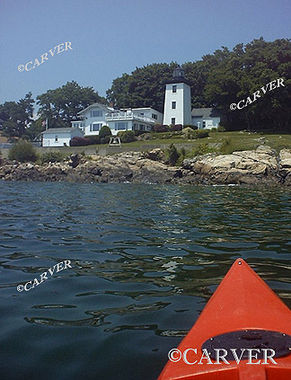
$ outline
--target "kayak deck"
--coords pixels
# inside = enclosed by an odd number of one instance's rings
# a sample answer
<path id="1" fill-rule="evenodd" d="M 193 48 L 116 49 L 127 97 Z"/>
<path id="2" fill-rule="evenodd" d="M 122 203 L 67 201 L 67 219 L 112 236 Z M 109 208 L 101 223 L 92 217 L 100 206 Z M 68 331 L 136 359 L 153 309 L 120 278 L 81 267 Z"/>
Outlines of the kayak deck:
<path id="1" fill-rule="evenodd" d="M 175 362 L 170 359 L 161 374 L 158 380 L 206 380 L 210 379 L 225 380 L 291 380 L 291 350 L 290 338 L 291 330 L 291 312 L 288 308 L 267 285 L 249 266 L 243 259 L 237 259 L 232 266 L 212 296 L 194 325 L 180 344 L 172 359 L 178 359 L 180 351 L 182 357 Z M 228 364 L 224 360 L 216 361 L 212 357 L 208 358 L 202 350 L 206 341 L 211 342 L 215 340 L 221 342 L 223 350 L 223 337 L 217 337 L 223 334 L 236 336 L 240 330 L 242 334 L 253 334 L 250 338 L 245 337 L 246 341 L 253 339 L 253 348 L 258 350 L 269 349 L 274 338 L 279 336 L 279 347 L 285 344 L 285 352 L 279 357 L 273 357 L 274 363 L 270 360 L 256 359 L 250 361 L 242 356 L 240 361 L 227 360 Z M 236 337 L 236 343 L 242 344 L 241 349 L 243 349 L 243 342 L 240 337 Z M 260 342 L 256 341 L 259 337 L 254 335 L 263 335 L 263 340 Z M 280 343 L 280 334 L 283 338 Z M 262 332 L 261 334 L 252 330 Z"/>

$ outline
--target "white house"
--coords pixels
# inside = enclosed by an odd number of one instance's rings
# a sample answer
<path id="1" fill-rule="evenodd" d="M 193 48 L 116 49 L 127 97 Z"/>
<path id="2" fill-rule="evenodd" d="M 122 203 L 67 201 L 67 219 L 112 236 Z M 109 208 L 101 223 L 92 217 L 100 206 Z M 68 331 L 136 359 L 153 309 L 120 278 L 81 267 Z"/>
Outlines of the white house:
<path id="1" fill-rule="evenodd" d="M 45 147 L 52 147 L 69 146 L 70 144 L 70 140 L 74 137 L 81 137 L 83 136 L 83 132 L 78 128 L 50 128 L 42 132 L 42 146 Z"/>
<path id="2" fill-rule="evenodd" d="M 192 124 L 198 127 L 198 129 L 206 129 L 217 128 L 219 125 L 220 121 L 220 117 L 216 110 L 212 108 L 194 108 L 192 111 Z"/>
<path id="3" fill-rule="evenodd" d="M 133 130 L 150 131 L 154 125 L 154 124 L 162 122 L 163 117 L 162 113 L 159 112 L 150 107 L 142 108 L 126 108 L 117 110 L 99 103 L 94 103 L 78 113 L 78 117 L 82 120 L 76 121 L 72 121 L 72 127 L 79 128 L 83 131 L 85 136 L 98 135 L 102 126 L 106 125 L 111 129 L 112 135 L 116 135 L 120 131 Z"/>
<path id="4" fill-rule="evenodd" d="M 167 82 L 166 86 L 165 95 L 164 108 L 163 125 L 173 125 L 177 124 L 186 125 L 192 125 L 191 110 L 191 91 L 190 86 L 184 76 L 184 70 L 181 69 L 181 67 L 177 67 L 173 73 L 173 78 Z"/>

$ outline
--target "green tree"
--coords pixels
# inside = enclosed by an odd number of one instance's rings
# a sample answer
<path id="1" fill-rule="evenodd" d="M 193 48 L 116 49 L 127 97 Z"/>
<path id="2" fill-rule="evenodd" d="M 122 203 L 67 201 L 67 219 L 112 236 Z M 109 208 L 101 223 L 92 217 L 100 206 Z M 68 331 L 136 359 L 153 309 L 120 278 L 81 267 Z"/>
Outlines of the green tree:
<path id="1" fill-rule="evenodd" d="M 99 135 L 100 139 L 101 139 L 107 136 L 111 136 L 112 135 L 111 130 L 108 126 L 104 125 L 104 127 L 103 125 L 99 132 Z"/>
<path id="2" fill-rule="evenodd" d="M 177 162 L 180 156 L 179 153 L 176 148 L 174 144 L 171 144 L 167 151 L 168 156 L 168 160 L 170 164 L 171 165 L 175 165 Z"/>
<path id="3" fill-rule="evenodd" d="M 32 94 L 30 91 L 25 97 L 21 99 L 17 102 L 6 102 L 0 106 L 0 117 L 3 121 L 3 131 L 4 135 L 11 138 L 14 137 L 22 137 L 25 133 L 27 129 L 32 121 L 34 100 L 32 98 Z"/>
<path id="4" fill-rule="evenodd" d="M 77 82 L 74 81 L 68 82 L 64 85 L 54 90 L 49 90 L 44 94 L 37 96 L 37 103 L 39 106 L 39 115 L 44 120 L 48 119 L 50 128 L 57 127 L 70 127 L 72 119 L 77 117 L 78 112 L 82 110 L 91 104 L 97 102 L 105 104 L 106 102 L 105 98 L 101 97 L 92 87 L 81 87 Z"/>
<path id="5" fill-rule="evenodd" d="M 34 162 L 37 158 L 37 154 L 34 148 L 30 142 L 23 140 L 19 140 L 16 144 L 15 143 L 9 151 L 9 156 L 8 156 L 10 160 L 15 160 L 21 162 L 26 162 L 30 161 Z"/>

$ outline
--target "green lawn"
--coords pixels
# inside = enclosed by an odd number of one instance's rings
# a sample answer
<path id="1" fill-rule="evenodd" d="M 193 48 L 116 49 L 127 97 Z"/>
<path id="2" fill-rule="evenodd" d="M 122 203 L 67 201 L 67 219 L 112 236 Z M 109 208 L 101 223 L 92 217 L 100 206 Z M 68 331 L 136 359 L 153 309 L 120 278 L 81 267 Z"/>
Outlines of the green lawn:
<path id="1" fill-rule="evenodd" d="M 189 140 L 176 137 L 169 139 L 155 139 L 144 141 L 137 141 L 130 143 L 122 144 L 123 147 L 127 147 L 129 151 L 131 147 L 140 148 L 153 145 L 162 145 L 174 143 L 174 144 L 185 145 L 186 149 L 197 148 L 201 144 L 207 144 L 211 146 L 213 144 L 222 143 L 228 140 L 230 146 L 232 151 L 241 150 L 250 150 L 255 148 L 263 143 L 259 139 L 264 138 L 265 145 L 268 145 L 277 151 L 283 148 L 287 148 L 291 149 L 291 134 L 265 134 L 242 132 L 210 132 L 210 137 L 206 138 Z M 160 134 L 154 134 L 154 136 L 158 136 Z"/>

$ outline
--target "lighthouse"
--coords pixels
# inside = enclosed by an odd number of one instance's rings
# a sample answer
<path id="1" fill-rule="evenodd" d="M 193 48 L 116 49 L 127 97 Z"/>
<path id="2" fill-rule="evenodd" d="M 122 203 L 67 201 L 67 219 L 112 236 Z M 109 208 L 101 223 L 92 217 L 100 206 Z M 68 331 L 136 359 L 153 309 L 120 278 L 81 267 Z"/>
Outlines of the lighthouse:
<path id="1" fill-rule="evenodd" d="M 184 74 L 184 70 L 179 66 L 174 69 L 172 79 L 166 82 L 163 124 L 166 125 L 174 125 L 178 124 L 187 125 L 192 125 L 191 108 L 191 90 L 189 84 L 185 78 Z"/>

